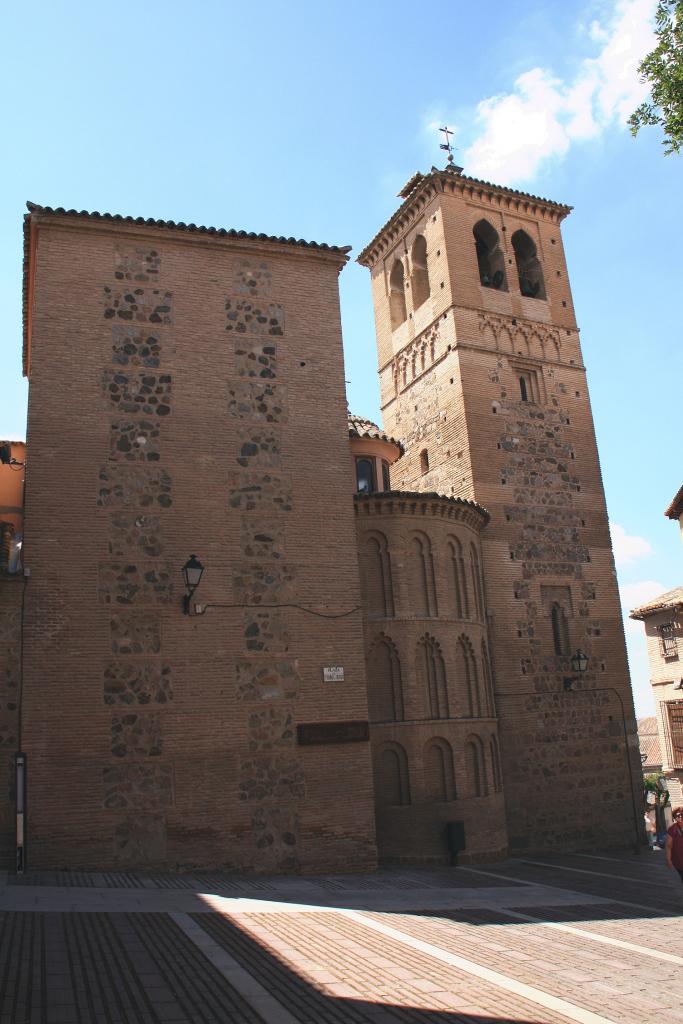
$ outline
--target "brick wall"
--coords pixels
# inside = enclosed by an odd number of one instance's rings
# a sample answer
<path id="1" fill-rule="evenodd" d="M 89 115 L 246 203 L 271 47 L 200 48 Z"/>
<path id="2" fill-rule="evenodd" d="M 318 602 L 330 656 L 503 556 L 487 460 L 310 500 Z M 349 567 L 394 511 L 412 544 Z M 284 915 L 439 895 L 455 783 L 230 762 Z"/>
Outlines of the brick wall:
<path id="1" fill-rule="evenodd" d="M 371 867 L 375 857 L 370 750 L 367 743 L 300 748 L 295 740 L 297 723 L 367 719 L 361 616 L 329 617 L 358 607 L 360 598 L 350 483 L 337 277 L 343 256 L 328 251 L 34 212 L 34 235 L 29 435 L 31 474 L 27 490 L 25 563 L 33 570 L 27 598 L 24 721 L 30 768 L 30 848 L 33 867 L 207 867 L 290 871 Z M 204 616 L 183 616 L 181 567 L 192 552 L 206 567 L 195 601 L 210 605 Z M 322 666 L 344 665 L 344 685 L 323 684 Z"/>

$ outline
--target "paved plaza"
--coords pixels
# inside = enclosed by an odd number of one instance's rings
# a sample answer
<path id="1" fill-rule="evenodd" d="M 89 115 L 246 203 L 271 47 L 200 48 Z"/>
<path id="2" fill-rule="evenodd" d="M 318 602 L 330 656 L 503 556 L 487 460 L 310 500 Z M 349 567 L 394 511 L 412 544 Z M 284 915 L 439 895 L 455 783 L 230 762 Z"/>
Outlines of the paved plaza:
<path id="1" fill-rule="evenodd" d="M 0 892 L 0 1024 L 346 1024 L 503 1024 L 605 1024 L 642 1024 L 683 1021 L 683 885 L 665 866 L 663 852 L 519 859 L 480 867 L 383 869 L 376 874 L 250 879 L 219 874 L 173 875 L 42 873 L 3 877 Z"/>

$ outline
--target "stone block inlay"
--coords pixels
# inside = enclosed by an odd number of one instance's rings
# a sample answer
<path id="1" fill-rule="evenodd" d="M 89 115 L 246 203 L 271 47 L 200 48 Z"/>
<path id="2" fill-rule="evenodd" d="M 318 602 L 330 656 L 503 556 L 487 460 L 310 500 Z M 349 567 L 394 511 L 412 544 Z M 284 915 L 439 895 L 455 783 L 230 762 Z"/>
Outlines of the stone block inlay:
<path id="1" fill-rule="evenodd" d="M 248 715 L 248 749 L 251 754 L 281 746 L 293 745 L 295 736 L 293 708 L 280 706 L 251 710 Z"/>
<path id="2" fill-rule="evenodd" d="M 125 321 L 134 322 L 160 324 L 172 324 L 172 307 L 173 297 L 171 292 L 157 289 L 134 288 L 129 290 L 113 288 L 105 286 L 104 291 L 104 319 L 120 319 Z"/>
<path id="3" fill-rule="evenodd" d="M 127 764 L 103 769 L 104 807 L 113 809 L 126 808 L 145 810 L 160 810 L 171 805 L 173 801 L 173 785 L 172 768 L 168 765 Z"/>
<path id="4" fill-rule="evenodd" d="M 159 460 L 160 426 L 158 421 L 144 420 L 136 422 L 129 420 L 112 422 L 110 430 L 110 458 L 114 460 L 143 461 L 153 462 Z"/>
<path id="5" fill-rule="evenodd" d="M 239 334 L 250 334 L 264 336 L 282 336 L 284 332 L 284 308 L 278 303 L 256 303 L 241 297 L 228 297 L 225 302 L 226 318 L 226 330 Z"/>
<path id="6" fill-rule="evenodd" d="M 244 259 L 236 261 L 234 275 L 235 291 L 240 294 L 247 294 L 253 297 L 262 297 L 271 295 L 272 273 L 268 264 L 264 262 Z"/>
<path id="7" fill-rule="evenodd" d="M 157 714 L 144 714 L 128 713 L 113 716 L 111 724 L 111 751 L 113 756 L 121 758 L 130 757 L 150 757 L 159 756 L 162 752 L 161 724 Z"/>
<path id="8" fill-rule="evenodd" d="M 159 616 L 156 612 L 140 610 L 134 613 L 126 612 L 112 615 L 110 622 L 112 653 L 125 655 L 138 654 L 158 654 L 161 648 L 161 625 Z"/>
<path id="9" fill-rule="evenodd" d="M 171 411 L 172 378 L 169 374 L 134 373 L 112 370 L 104 370 L 102 385 L 105 397 L 114 409 L 128 413 L 158 416 L 167 416 Z"/>
<path id="10" fill-rule="evenodd" d="M 112 361 L 116 364 L 122 366 L 140 366 L 152 368 L 159 368 L 161 355 L 161 343 L 158 336 L 137 328 L 115 323 L 112 327 Z"/>
<path id="11" fill-rule="evenodd" d="M 264 519 L 256 520 L 251 517 L 242 517 L 241 522 L 240 548 L 243 555 L 249 558 L 260 558 L 270 560 L 279 560 L 284 557 L 284 530 L 280 519 Z"/>
<path id="12" fill-rule="evenodd" d="M 297 758 L 286 755 L 269 757 L 255 757 L 241 763 L 240 770 L 239 794 L 242 801 L 263 801 L 267 800 L 284 801 L 305 797 L 305 776 Z"/>
<path id="13" fill-rule="evenodd" d="M 259 853 L 259 865 L 262 870 L 293 871 L 298 867 L 297 845 L 300 829 L 299 817 L 293 809 L 282 807 L 260 807 L 252 815 L 252 833 L 256 849 Z"/>
<path id="14" fill-rule="evenodd" d="M 257 511 L 270 512 L 289 512 L 292 508 L 292 485 L 290 475 L 249 473 L 239 474 L 229 474 L 229 490 L 228 499 L 230 507 L 245 512 Z"/>
<path id="15" fill-rule="evenodd" d="M 274 432 L 266 430 L 262 431 L 252 429 L 241 432 L 238 441 L 238 452 L 237 461 L 240 466 L 247 468 L 259 467 L 266 468 L 280 468 L 280 441 Z"/>
<path id="16" fill-rule="evenodd" d="M 251 383 L 237 381 L 228 388 L 228 414 L 239 419 L 259 420 L 270 423 L 277 423 L 287 421 L 286 391 L 282 385 Z"/>
<path id="17" fill-rule="evenodd" d="M 265 603 L 282 603 L 291 599 L 291 585 L 294 579 L 295 571 L 294 567 L 280 564 L 273 566 L 257 566 L 251 565 L 238 567 L 233 577 L 233 589 L 235 602 L 250 605 Z"/>
<path id="18" fill-rule="evenodd" d="M 273 662 L 241 661 L 236 663 L 236 696 L 238 700 L 249 702 L 261 702 L 297 699 L 299 692 L 300 679 L 294 662 L 283 660 L 271 661 Z"/>
<path id="19" fill-rule="evenodd" d="M 277 351 L 274 343 L 250 342 L 245 337 L 235 343 L 235 369 L 238 376 L 245 377 L 268 379 L 277 378 Z"/>
<path id="20" fill-rule="evenodd" d="M 111 514 L 109 520 L 108 541 L 109 553 L 114 556 L 130 556 L 132 552 L 136 551 L 150 557 L 157 557 L 163 550 L 163 545 L 161 537 L 162 531 L 159 516 L 153 514 L 116 512 Z"/>
<path id="21" fill-rule="evenodd" d="M 99 567 L 98 594 L 99 601 L 104 604 L 169 604 L 173 599 L 174 578 L 178 570 L 172 566 L 146 565 L 135 565 L 131 563 L 101 563 Z"/>
<path id="22" fill-rule="evenodd" d="M 135 507 L 146 508 L 157 505 L 162 508 L 168 508 L 172 504 L 171 489 L 172 482 L 168 472 L 158 467 L 118 464 L 111 464 L 101 468 L 99 475 L 100 482 L 97 505 L 101 507 Z"/>
<path id="23" fill-rule="evenodd" d="M 148 250 L 138 248 L 127 252 L 117 251 L 115 257 L 115 270 L 114 275 L 117 280 L 144 282 L 157 279 L 159 274 L 161 259 L 158 252 L 152 249 Z"/>
<path id="24" fill-rule="evenodd" d="M 103 691 L 104 703 L 108 705 L 131 705 L 166 704 L 173 700 L 171 665 L 153 661 L 148 662 L 114 661 L 105 665 L 103 673 Z"/>
<path id="25" fill-rule="evenodd" d="M 289 643 L 289 636 L 281 613 L 269 610 L 257 611 L 245 610 L 244 615 L 244 637 L 247 651 L 287 652 Z"/>
<path id="26" fill-rule="evenodd" d="M 142 865 L 164 864 L 167 856 L 166 837 L 166 826 L 163 814 L 147 813 L 143 816 L 129 816 L 115 826 L 113 842 L 115 862 L 121 867 L 130 866 L 138 868 Z"/>

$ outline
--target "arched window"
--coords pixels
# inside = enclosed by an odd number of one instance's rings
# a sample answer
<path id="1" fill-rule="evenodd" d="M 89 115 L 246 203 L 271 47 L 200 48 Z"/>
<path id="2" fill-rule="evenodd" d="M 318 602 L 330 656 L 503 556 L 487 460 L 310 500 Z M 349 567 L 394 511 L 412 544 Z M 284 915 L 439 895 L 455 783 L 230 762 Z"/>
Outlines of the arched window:
<path id="1" fill-rule="evenodd" d="M 456 667 L 458 684 L 464 689 L 464 697 L 465 717 L 477 718 L 482 717 L 482 698 L 476 660 L 468 637 L 462 636 L 458 641 L 456 648 Z"/>
<path id="2" fill-rule="evenodd" d="M 376 484 L 374 459 L 357 457 L 355 460 L 356 470 L 356 485 L 358 493 L 370 493 L 376 491 Z"/>
<path id="3" fill-rule="evenodd" d="M 480 278 L 480 282 L 483 286 L 499 290 L 507 291 L 507 284 L 505 274 L 505 261 L 498 234 L 489 222 L 485 220 L 480 220 L 473 229 Z"/>
<path id="4" fill-rule="evenodd" d="M 425 636 L 418 643 L 416 655 L 416 674 L 420 693 L 425 696 L 428 710 L 428 719 L 443 719 L 449 717 L 449 707 L 445 667 L 442 655 L 438 644 L 433 637 Z"/>
<path id="5" fill-rule="evenodd" d="M 452 750 L 449 743 L 441 738 L 436 738 L 429 741 L 425 747 L 423 756 L 424 770 L 424 797 L 426 803 L 450 801 L 456 799 L 455 781 Z"/>
<path id="6" fill-rule="evenodd" d="M 434 567 L 430 541 L 425 534 L 414 534 L 410 541 L 411 574 L 413 585 L 413 606 L 416 617 L 432 617 L 438 615 L 435 581 Z"/>
<path id="7" fill-rule="evenodd" d="M 513 234 L 511 239 L 516 261 L 520 291 L 523 296 L 544 299 L 546 295 L 542 267 L 537 255 L 536 245 L 528 234 L 520 229 Z"/>
<path id="8" fill-rule="evenodd" d="M 389 286 L 390 294 L 390 314 L 392 330 L 396 330 L 407 318 L 405 295 L 404 268 L 400 260 L 396 260 L 392 269 L 390 276 Z"/>
<path id="9" fill-rule="evenodd" d="M 469 603 L 463 551 L 461 543 L 456 537 L 449 537 L 448 545 L 451 561 L 451 575 L 453 586 L 454 608 L 456 617 L 463 618 L 469 618 Z"/>
<path id="10" fill-rule="evenodd" d="M 427 449 L 423 449 L 420 454 L 420 467 L 422 475 L 425 475 L 429 470 L 429 455 Z"/>
<path id="11" fill-rule="evenodd" d="M 470 736 L 465 745 L 465 767 L 469 797 L 481 797 L 487 795 L 488 789 L 484 749 L 480 738 L 476 736 Z"/>
<path id="12" fill-rule="evenodd" d="M 374 763 L 375 801 L 379 807 L 402 806 L 410 804 L 410 794 L 407 758 L 404 749 L 399 744 L 391 743 L 379 748 L 376 753 Z"/>
<path id="13" fill-rule="evenodd" d="M 474 544 L 470 544 L 470 565 L 474 598 L 474 602 L 477 619 L 483 622 L 485 615 L 482 575 L 479 554 Z"/>
<path id="14" fill-rule="evenodd" d="M 489 744 L 491 763 L 492 775 L 494 792 L 500 792 L 502 788 L 502 776 L 500 764 L 500 759 L 498 745 L 496 737 L 492 736 Z"/>
<path id="15" fill-rule="evenodd" d="M 559 604 L 554 603 L 551 609 L 551 621 L 554 649 L 556 655 L 568 655 L 570 652 L 569 630 L 567 618 L 564 610 Z"/>
<path id="16" fill-rule="evenodd" d="M 524 403 L 528 401 L 527 383 L 524 376 L 519 376 L 519 383 L 521 399 Z"/>
<path id="17" fill-rule="evenodd" d="M 368 655 L 367 670 L 369 718 L 371 722 L 404 721 L 404 711 L 400 663 L 397 651 L 390 638 L 382 634 L 374 643 Z"/>
<path id="18" fill-rule="evenodd" d="M 487 714 L 491 717 L 495 717 L 495 703 L 493 689 L 493 681 L 490 660 L 485 641 L 482 639 L 481 646 L 482 669 L 484 684 L 484 702 Z"/>
<path id="19" fill-rule="evenodd" d="M 423 304 L 430 294 L 430 288 L 427 264 L 427 248 L 424 236 L 418 235 L 413 244 L 411 252 L 411 263 L 412 267 L 411 280 L 411 285 L 413 308 L 416 309 Z"/>
<path id="20" fill-rule="evenodd" d="M 362 568 L 364 588 L 364 604 L 369 618 L 385 618 L 394 616 L 393 587 L 391 564 L 391 560 L 386 537 L 380 531 L 367 536 L 364 549 L 365 556 L 362 560 Z"/>

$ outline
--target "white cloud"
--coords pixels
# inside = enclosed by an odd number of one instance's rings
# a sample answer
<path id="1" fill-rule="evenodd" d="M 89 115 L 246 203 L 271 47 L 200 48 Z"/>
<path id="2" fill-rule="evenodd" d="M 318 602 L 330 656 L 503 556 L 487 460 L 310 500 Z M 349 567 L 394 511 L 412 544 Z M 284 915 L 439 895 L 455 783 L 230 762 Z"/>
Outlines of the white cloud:
<path id="1" fill-rule="evenodd" d="M 650 554 L 652 550 L 650 542 L 645 538 L 635 535 L 630 535 L 618 524 L 610 522 L 610 530 L 615 560 L 617 567 L 623 567 Z"/>
<path id="2" fill-rule="evenodd" d="M 622 607 L 627 614 L 632 610 L 652 600 L 666 591 L 666 588 L 661 583 L 650 580 L 620 585 L 619 589 Z M 638 629 L 642 630 L 642 624 L 634 620 L 630 620 Z"/>
<path id="3" fill-rule="evenodd" d="M 611 16 L 604 24 L 594 21 L 587 32 L 590 41 L 600 47 L 598 56 L 583 58 L 572 80 L 564 81 L 540 66 L 530 69 L 518 77 L 511 92 L 485 99 L 477 106 L 477 120 L 482 126 L 481 133 L 463 155 L 467 173 L 486 179 L 517 181 L 532 179 L 545 159 L 564 157 L 573 143 L 593 138 L 615 123 L 624 125 L 629 115 L 647 95 L 648 87 L 640 82 L 637 67 L 645 55 L 653 48 L 655 40 L 652 24 L 656 0 L 617 0 Z"/>

